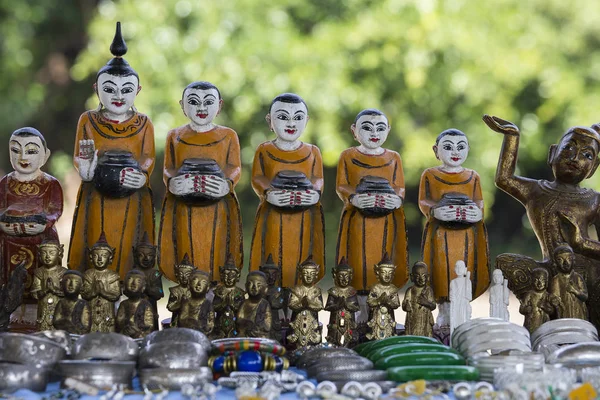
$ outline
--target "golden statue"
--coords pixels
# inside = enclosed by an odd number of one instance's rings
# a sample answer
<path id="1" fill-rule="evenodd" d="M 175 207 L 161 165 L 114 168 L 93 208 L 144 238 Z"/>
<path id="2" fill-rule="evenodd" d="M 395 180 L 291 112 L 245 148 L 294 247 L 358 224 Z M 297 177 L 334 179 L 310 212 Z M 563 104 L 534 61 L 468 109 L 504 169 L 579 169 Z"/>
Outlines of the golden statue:
<path id="1" fill-rule="evenodd" d="M 400 302 L 398 294 L 398 288 L 393 283 L 396 267 L 389 258 L 387 252 L 381 261 L 374 266 L 376 275 L 378 282 L 371 288 L 367 299 L 367 303 L 369 307 L 369 320 L 366 324 L 371 328 L 371 332 L 365 336 L 370 340 L 375 339 L 377 340 L 386 338 L 395 335 L 396 322 L 394 313 L 396 309 L 400 307 Z"/>
<path id="2" fill-rule="evenodd" d="M 432 337 L 434 321 L 432 311 L 436 308 L 436 304 L 432 289 L 428 284 L 429 277 L 427 265 L 423 262 L 418 262 L 413 265 L 411 273 L 411 280 L 414 284 L 406 291 L 404 299 L 402 303 L 402 308 L 406 313 L 405 327 L 406 335 L 412 335 Z"/>
<path id="3" fill-rule="evenodd" d="M 187 252 L 180 263 L 175 266 L 175 274 L 178 285 L 170 288 L 170 293 L 167 306 L 166 307 L 172 314 L 170 325 L 172 327 L 178 327 L 178 319 L 182 304 L 184 300 L 190 297 L 189 282 L 190 276 L 197 268 L 191 264 Z"/>
<path id="4" fill-rule="evenodd" d="M 236 336 L 236 315 L 244 299 L 245 294 L 244 290 L 236 286 L 240 276 L 240 271 L 236 266 L 232 257 L 228 257 L 224 265 L 219 267 L 220 282 L 213 290 L 214 295 L 213 306 L 216 313 L 216 325 L 214 334 L 215 338 L 224 338 Z"/>
<path id="5" fill-rule="evenodd" d="M 129 271 L 125 278 L 123 292 L 128 298 L 120 303 L 117 313 L 116 322 L 116 332 L 129 336 L 135 339 L 144 337 L 154 330 L 154 323 L 157 318 L 152 304 L 144 297 L 144 293 L 146 284 L 146 277 L 143 272 L 134 269 Z"/>
<path id="6" fill-rule="evenodd" d="M 150 241 L 147 233 L 145 232 L 141 241 L 133 248 L 135 264 L 133 268 L 144 273 L 146 280 L 146 287 L 144 292 L 144 296 L 152 305 L 154 310 L 155 318 L 154 326 L 156 331 L 158 328 L 158 314 L 157 301 L 164 297 L 164 293 L 162 283 L 162 274 L 156 269 L 156 259 L 157 247 Z"/>
<path id="7" fill-rule="evenodd" d="M 288 294 L 287 290 L 281 288 L 280 284 L 281 274 L 281 267 L 274 263 L 271 253 L 269 255 L 265 263 L 260 266 L 259 270 L 265 274 L 267 281 L 268 287 L 266 295 L 266 299 L 270 302 L 272 313 L 272 320 L 270 337 L 280 342 L 282 341 L 282 320 L 285 320 L 285 312 Z"/>
<path id="8" fill-rule="evenodd" d="M 61 265 L 64 248 L 65 247 L 56 240 L 47 240 L 38 245 L 38 259 L 40 266 L 35 270 L 32 285 L 30 291 L 32 297 L 38 300 L 37 319 L 38 330 L 42 331 L 49 330 L 53 330 L 53 320 L 55 309 L 59 301 L 64 295 L 61 286 L 61 278 L 68 269 Z"/>
<path id="9" fill-rule="evenodd" d="M 345 347 L 350 347 L 357 343 L 358 337 L 358 333 L 356 327 L 355 313 L 359 310 L 358 295 L 356 289 L 350 285 L 353 278 L 353 270 L 343 257 L 332 271 L 335 286 L 328 290 L 328 296 L 325 310 L 330 312 L 330 317 L 328 327 L 328 334 L 326 338 L 328 343 Z"/>
<path id="10" fill-rule="evenodd" d="M 205 297 L 210 287 L 210 277 L 208 273 L 204 271 L 196 270 L 191 273 L 189 285 L 190 297 L 184 298 L 182 302 L 178 326 L 180 327 L 198 330 L 208 336 L 212 333 L 215 325 L 215 315 L 213 309 L 212 302 Z"/>
<path id="11" fill-rule="evenodd" d="M 587 320 L 587 308 L 585 303 L 588 298 L 588 293 L 586 285 L 581 275 L 573 270 L 573 264 L 574 256 L 573 251 L 569 245 L 560 245 L 555 248 L 553 255 L 556 268 L 558 272 L 551 280 L 549 292 L 559 298 L 561 302 L 559 306 L 558 313 L 558 318 L 575 318 Z"/>
<path id="12" fill-rule="evenodd" d="M 519 312 L 525 316 L 524 323 L 524 327 L 528 329 L 531 334 L 540 326 L 551 319 L 556 313 L 560 303 L 560 299 L 553 294 L 547 292 L 549 272 L 543 268 L 536 268 L 532 271 L 533 289 L 524 294 L 520 304 Z"/>
<path id="13" fill-rule="evenodd" d="M 87 270 L 84 275 L 82 297 L 90 303 L 92 315 L 92 332 L 115 332 L 115 302 L 120 298 L 121 292 L 121 288 L 119 278 L 119 274 L 107 268 L 112 263 L 114 255 L 114 249 L 109 245 L 103 231 L 99 239 L 89 250 L 89 257 L 92 268 Z"/>
<path id="14" fill-rule="evenodd" d="M 53 320 L 53 325 L 55 329 L 66 331 L 73 334 L 83 335 L 90 332 L 92 322 L 90 305 L 86 300 L 79 298 L 83 285 L 83 274 L 75 270 L 68 270 L 63 275 L 61 281 L 61 285 L 64 296 L 57 304 Z"/>
<path id="15" fill-rule="evenodd" d="M 253 271 L 248 274 L 246 282 L 246 290 L 248 297 L 242 304 L 238 311 L 236 325 L 239 337 L 268 337 L 271 335 L 272 321 L 272 312 L 270 304 L 266 297 L 268 287 L 266 275 L 260 271 Z"/>
<path id="16" fill-rule="evenodd" d="M 288 307 L 292 310 L 292 321 L 290 325 L 293 331 L 287 338 L 292 343 L 296 343 L 297 346 L 302 347 L 311 344 L 317 344 L 321 343 L 322 339 L 321 329 L 318 322 L 318 312 L 324 309 L 321 289 L 316 285 L 320 274 L 320 266 L 314 262 L 311 256 L 297 267 L 301 282 L 297 285 L 291 288 Z"/>

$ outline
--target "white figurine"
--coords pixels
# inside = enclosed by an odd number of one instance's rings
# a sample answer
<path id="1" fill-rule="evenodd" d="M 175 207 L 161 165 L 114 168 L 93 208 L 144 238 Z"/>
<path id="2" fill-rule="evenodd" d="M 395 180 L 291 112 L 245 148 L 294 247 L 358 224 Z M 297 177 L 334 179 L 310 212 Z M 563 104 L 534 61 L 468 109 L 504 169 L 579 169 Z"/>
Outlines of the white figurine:
<path id="1" fill-rule="evenodd" d="M 504 278 L 501 269 L 494 269 L 492 277 L 492 285 L 490 288 L 489 300 L 490 306 L 490 317 L 500 318 L 506 321 L 510 319 L 508 308 L 509 302 L 509 297 L 508 280 Z"/>
<path id="2" fill-rule="evenodd" d="M 464 261 L 458 260 L 455 264 L 455 272 L 457 277 L 450 282 L 450 289 L 449 293 L 450 301 L 450 329 L 452 334 L 454 329 L 471 318 L 472 309 L 470 303 L 472 299 L 472 286 L 470 278 L 470 274 L 465 265 Z"/>

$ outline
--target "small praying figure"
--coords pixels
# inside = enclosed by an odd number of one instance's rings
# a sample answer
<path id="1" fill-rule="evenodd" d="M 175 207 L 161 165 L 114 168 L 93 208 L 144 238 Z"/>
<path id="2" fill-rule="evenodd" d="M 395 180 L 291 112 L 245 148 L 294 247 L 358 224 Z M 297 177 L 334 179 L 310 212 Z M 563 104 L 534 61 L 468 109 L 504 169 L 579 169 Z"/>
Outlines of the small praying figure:
<path id="1" fill-rule="evenodd" d="M 164 297 L 164 293 L 162 285 L 162 274 L 155 268 L 156 262 L 157 248 L 149 239 L 147 232 L 145 232 L 141 241 L 133 248 L 134 256 L 134 269 L 138 270 L 144 273 L 146 280 L 146 287 L 144 292 L 144 296 L 152 304 L 155 316 L 154 329 L 158 330 L 158 316 L 157 301 Z"/>
<path id="2" fill-rule="evenodd" d="M 55 329 L 67 331 L 72 334 L 82 335 L 90 332 L 92 322 L 90 305 L 85 299 L 81 299 L 79 296 L 83 286 L 83 274 L 75 270 L 68 270 L 63 275 L 61 279 L 61 285 L 64 296 L 58 303 L 55 310 L 53 321 L 53 325 Z"/>
<path id="3" fill-rule="evenodd" d="M 330 312 L 330 318 L 328 326 L 328 334 L 326 338 L 327 342 L 340 346 L 347 347 L 353 346 L 358 339 L 358 333 L 356 330 L 356 325 L 355 314 L 359 309 L 358 297 L 356 289 L 350 285 L 353 278 L 353 271 L 346 261 L 347 260 L 343 257 L 332 271 L 335 287 L 328 289 L 328 297 L 325 310 Z"/>
<path id="4" fill-rule="evenodd" d="M 141 271 L 133 269 L 129 271 L 125 278 L 123 293 L 129 298 L 120 303 L 117 313 L 116 324 L 117 332 L 131 337 L 135 339 L 144 337 L 154 330 L 154 322 L 157 318 L 152 305 L 144 296 L 146 281 L 146 275 Z"/>
<path id="5" fill-rule="evenodd" d="M 458 277 L 451 280 L 450 285 L 450 289 L 449 293 L 450 301 L 450 330 L 452 334 L 454 329 L 471 318 L 472 308 L 470 304 L 472 300 L 472 286 L 470 277 L 471 273 L 467 269 L 464 261 L 458 260 L 455 264 L 455 272 Z"/>
<path id="6" fill-rule="evenodd" d="M 532 271 L 533 289 L 525 293 L 520 305 L 519 312 L 525 316 L 524 323 L 524 327 L 528 329 L 531 334 L 540 326 L 544 323 L 550 320 L 552 315 L 556 313 L 560 303 L 560 299 L 553 294 L 547 292 L 549 276 L 548 271 L 543 268 L 536 268 Z"/>
<path id="7" fill-rule="evenodd" d="M 208 273 L 204 271 L 196 270 L 191 273 L 189 284 L 190 297 L 184 298 L 181 305 L 181 312 L 179 316 L 179 327 L 194 329 L 200 331 L 208 336 L 212 333 L 215 325 L 215 317 L 212 302 L 205 297 L 210 287 L 210 277 Z"/>
<path id="8" fill-rule="evenodd" d="M 30 291 L 33 298 L 38 300 L 37 319 L 38 330 L 42 331 L 49 330 L 53 330 L 53 320 L 55 309 L 59 301 L 64 295 L 61 286 L 61 278 L 68 269 L 61 265 L 64 247 L 56 240 L 44 240 L 38 247 L 38 259 L 40 266 L 35 270 L 32 285 Z"/>
<path id="9" fill-rule="evenodd" d="M 366 335 L 369 340 L 374 339 L 378 340 L 393 336 L 395 332 L 396 325 L 394 311 L 401 306 L 398 294 L 398 287 L 393 284 L 396 268 L 386 252 L 381 261 L 375 265 L 375 274 L 378 282 L 371 288 L 367 299 L 367 303 L 369 307 L 369 320 L 366 324 L 371 328 L 371 332 Z"/>
<path id="10" fill-rule="evenodd" d="M 508 309 L 510 292 L 508 288 L 508 280 L 504 278 L 502 271 L 499 269 L 494 269 L 492 276 L 492 285 L 490 288 L 489 300 L 490 306 L 490 317 L 500 318 L 506 321 L 510 321 L 510 317 Z"/>
<path id="11" fill-rule="evenodd" d="M 428 285 L 429 278 L 427 265 L 423 262 L 416 262 L 413 266 L 411 273 L 411 279 L 414 285 L 407 290 L 402 304 L 402 308 L 406 313 L 405 327 L 406 335 L 412 335 L 432 337 L 434 321 L 432 311 L 436 308 L 436 304 L 432 288 Z"/>
<path id="12" fill-rule="evenodd" d="M 86 270 L 83 284 L 82 297 L 90 303 L 92 315 L 92 332 L 115 332 L 115 303 L 121 295 L 120 278 L 118 273 L 109 269 L 108 266 L 112 263 L 114 255 L 114 249 L 107 242 L 104 232 L 102 232 L 99 239 L 89 250 L 89 258 L 93 268 Z"/>
<path id="13" fill-rule="evenodd" d="M 259 267 L 259 270 L 265 274 L 266 276 L 268 287 L 266 294 L 266 299 L 270 302 L 272 313 L 272 320 L 270 337 L 278 341 L 282 342 L 282 320 L 285 320 L 284 308 L 286 308 L 287 300 L 287 291 L 283 290 L 280 285 L 281 271 L 281 267 L 273 262 L 272 254 L 269 254 L 265 263 Z"/>
<path id="14" fill-rule="evenodd" d="M 555 266 L 557 270 L 557 274 L 552 278 L 549 290 L 550 293 L 560 299 L 560 303 L 558 309 L 558 318 L 575 318 L 587 320 L 588 316 L 586 304 L 585 303 L 588 298 L 588 292 L 585 281 L 580 274 L 573 270 L 574 256 L 573 249 L 568 245 L 564 244 L 556 247 L 553 253 Z"/>
<path id="15" fill-rule="evenodd" d="M 224 265 L 219 267 L 220 282 L 213 291 L 214 295 L 213 306 L 216 313 L 216 323 L 214 336 L 218 338 L 236 337 L 236 315 L 244 299 L 245 294 L 244 290 L 236 286 L 240 276 L 240 271 L 236 266 L 232 257 L 228 257 Z"/>
<path id="16" fill-rule="evenodd" d="M 172 314 L 170 325 L 172 327 L 178 327 L 178 321 L 183 301 L 190 297 L 189 282 L 190 275 L 196 270 L 196 267 L 191 264 L 187 252 L 180 263 L 175 266 L 175 274 L 178 285 L 170 288 L 170 295 L 168 301 L 167 308 Z"/>
<path id="17" fill-rule="evenodd" d="M 269 302 L 266 298 L 267 289 L 268 287 L 266 275 L 262 272 L 258 271 L 253 271 L 248 274 L 246 285 L 246 290 L 248 297 L 242 304 L 238 312 L 236 324 L 238 331 L 238 336 L 243 337 L 269 337 L 271 332 L 272 318 L 272 311 Z"/>

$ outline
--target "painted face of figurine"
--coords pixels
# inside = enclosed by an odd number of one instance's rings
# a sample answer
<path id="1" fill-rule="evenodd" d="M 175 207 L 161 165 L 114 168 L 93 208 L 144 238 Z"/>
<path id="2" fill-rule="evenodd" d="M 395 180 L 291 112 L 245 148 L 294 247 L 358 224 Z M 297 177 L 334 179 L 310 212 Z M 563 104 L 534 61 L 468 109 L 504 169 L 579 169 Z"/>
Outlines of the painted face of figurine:
<path id="1" fill-rule="evenodd" d="M 558 181 L 566 183 L 576 184 L 586 179 L 594 166 L 598 155 L 598 144 L 591 138 L 587 136 L 575 133 L 572 133 L 564 136 L 558 146 L 556 153 L 550 162 L 554 175 Z"/>
<path id="2" fill-rule="evenodd" d="M 352 279 L 352 270 L 341 270 L 334 273 L 334 279 L 336 286 L 343 288 L 344 288 L 348 287 Z"/>
<path id="3" fill-rule="evenodd" d="M 572 271 L 573 265 L 574 254 L 571 252 L 566 251 L 555 255 L 555 261 L 559 270 L 564 273 L 568 273 Z"/>
<path id="4" fill-rule="evenodd" d="M 279 270 L 273 268 L 269 268 L 267 269 L 260 269 L 267 277 L 267 282 L 268 286 L 275 286 L 279 279 Z"/>
<path id="5" fill-rule="evenodd" d="M 442 137 L 437 145 L 433 147 L 436 156 L 445 166 L 452 167 L 457 167 L 461 166 L 468 156 L 469 148 L 467 137 L 465 136 L 446 135 Z"/>
<path id="6" fill-rule="evenodd" d="M 82 279 L 80 276 L 73 274 L 69 274 L 63 277 L 63 283 L 62 288 L 66 295 L 77 295 L 80 293 L 82 285 Z"/>
<path id="7" fill-rule="evenodd" d="M 464 261 L 460 260 L 456 262 L 455 267 L 455 273 L 459 276 L 463 276 L 465 275 L 467 270 Z"/>
<path id="8" fill-rule="evenodd" d="M 50 155 L 50 151 L 45 149 L 43 144 L 39 137 L 33 136 L 11 136 L 9 143 L 9 147 L 10 161 L 12 166 L 15 171 L 24 176 L 35 174 L 46 162 Z"/>
<path id="9" fill-rule="evenodd" d="M 255 297 L 262 295 L 266 292 L 267 287 L 267 283 L 265 279 L 258 275 L 253 275 L 248 278 L 246 284 L 246 290 L 250 296 Z"/>
<path id="10" fill-rule="evenodd" d="M 504 278 L 501 270 L 497 269 L 496 268 L 493 272 L 493 277 L 492 275 L 493 283 L 497 285 L 499 284 L 503 284 Z"/>
<path id="11" fill-rule="evenodd" d="M 219 113 L 222 105 L 222 101 L 219 97 L 217 90 L 211 88 L 206 90 L 197 88 L 199 89 L 189 89 L 185 90 L 181 104 L 184 114 L 194 123 L 201 126 L 210 124 Z"/>
<path id="12" fill-rule="evenodd" d="M 395 268 L 394 268 L 390 266 L 380 266 L 376 272 L 377 277 L 378 275 L 379 281 L 383 284 L 390 284 L 393 280 L 395 276 Z"/>
<path id="13" fill-rule="evenodd" d="M 227 287 L 234 287 L 239 279 L 239 271 L 232 269 L 225 269 L 227 270 L 223 270 L 220 274 L 222 283 Z"/>
<path id="14" fill-rule="evenodd" d="M 117 76 L 104 73 L 98 77 L 96 89 L 99 100 L 107 111 L 116 115 L 123 115 L 128 112 L 133 105 L 136 97 L 141 88 L 137 77 L 133 75 L 125 76 Z"/>
<path id="15" fill-rule="evenodd" d="M 193 271 L 193 267 L 184 266 L 186 267 L 180 268 L 182 267 L 176 268 L 175 272 L 178 283 L 182 286 L 187 287 L 189 283 L 189 278 Z"/>
<path id="16" fill-rule="evenodd" d="M 102 270 L 106 269 L 112 261 L 113 257 L 113 253 L 110 249 L 101 247 L 93 249 L 90 253 L 90 258 L 91 262 L 95 269 Z"/>
<path id="17" fill-rule="evenodd" d="M 382 115 L 362 115 L 351 128 L 355 138 L 361 145 L 368 149 L 376 149 L 382 146 L 388 136 L 390 129 L 387 118 Z"/>
<path id="18" fill-rule="evenodd" d="M 126 278 L 125 286 L 126 290 L 130 293 L 138 294 L 143 292 L 145 288 L 145 281 L 144 277 L 143 277 L 138 274 L 132 274 Z"/>
<path id="19" fill-rule="evenodd" d="M 536 291 L 541 292 L 546 290 L 548 281 L 548 276 L 545 274 L 541 272 L 534 272 L 533 279 L 533 285 Z"/>
<path id="20" fill-rule="evenodd" d="M 308 119 L 308 113 L 307 108 L 302 102 L 298 103 L 288 103 L 277 101 L 272 106 L 270 112 L 267 116 L 267 120 L 271 129 L 272 129 L 282 141 L 293 142 L 299 138 L 305 129 Z"/>
<path id="21" fill-rule="evenodd" d="M 209 288 L 209 280 L 207 276 L 197 274 L 192 277 L 190 284 L 190 291 L 195 294 L 199 295 L 206 294 Z"/>
<path id="22" fill-rule="evenodd" d="M 41 262 L 44 266 L 49 268 L 60 264 L 61 259 L 62 255 L 62 247 L 57 245 L 44 245 L 39 247 L 39 258 Z"/>
<path id="23" fill-rule="evenodd" d="M 302 281 L 305 285 L 309 286 L 315 283 L 318 277 L 318 269 L 313 267 L 304 267 L 301 271 L 301 279 Z"/>
<path id="24" fill-rule="evenodd" d="M 154 267 L 156 258 L 156 248 L 148 246 L 138 247 L 136 250 L 136 259 L 139 267 L 145 269 L 149 269 Z"/>
<path id="25" fill-rule="evenodd" d="M 411 275 L 411 279 L 415 285 L 415 286 L 419 287 L 423 287 L 426 285 L 428 277 L 426 268 L 422 266 L 416 266 L 418 267 L 414 267 Z"/>

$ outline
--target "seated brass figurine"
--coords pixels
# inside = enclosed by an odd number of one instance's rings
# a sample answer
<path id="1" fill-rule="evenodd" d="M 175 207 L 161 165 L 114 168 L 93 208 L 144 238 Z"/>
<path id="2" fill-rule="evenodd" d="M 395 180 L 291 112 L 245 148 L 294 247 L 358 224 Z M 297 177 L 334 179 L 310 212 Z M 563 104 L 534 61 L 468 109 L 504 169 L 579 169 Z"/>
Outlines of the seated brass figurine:
<path id="1" fill-rule="evenodd" d="M 208 273 L 200 270 L 196 270 L 191 273 L 189 285 L 190 297 L 184 298 L 181 305 L 181 311 L 179 317 L 179 327 L 194 329 L 200 331 L 208 336 L 212 333 L 215 323 L 215 317 L 213 309 L 212 302 L 205 297 L 210 287 L 210 277 Z"/>
<path id="2" fill-rule="evenodd" d="M 191 265 L 187 252 L 180 263 L 174 267 L 176 279 L 179 285 L 170 288 L 170 294 L 166 308 L 172 313 L 170 325 L 172 327 L 178 327 L 178 321 L 182 303 L 185 299 L 190 297 L 189 282 L 190 275 L 196 270 L 195 266 Z"/>
<path id="3" fill-rule="evenodd" d="M 398 288 L 392 283 L 394 279 L 396 267 L 389 258 L 388 254 L 386 253 L 380 263 L 375 266 L 375 273 L 378 283 L 371 288 L 367 299 L 367 303 L 369 307 L 369 320 L 366 324 L 371 328 L 371 332 L 366 335 L 367 339 L 372 340 L 378 340 L 393 336 L 395 332 L 396 325 L 394 311 L 401 306 L 398 294 Z"/>
<path id="4" fill-rule="evenodd" d="M 520 305 L 519 312 L 525 316 L 524 327 L 528 329 L 531 334 L 540 326 L 551 319 L 551 316 L 555 314 L 560 303 L 560 299 L 553 294 L 547 292 L 548 280 L 548 271 L 543 268 L 537 268 L 532 271 L 533 287 L 535 288 L 524 295 Z"/>
<path id="5" fill-rule="evenodd" d="M 89 302 L 91 307 L 92 319 L 91 332 L 114 332 L 115 328 L 115 303 L 121 296 L 120 278 L 118 273 L 109 269 L 108 266 L 113 262 L 114 250 L 107 242 L 103 231 L 98 240 L 89 250 L 89 257 L 92 268 L 85 271 L 83 284 L 82 297 Z"/>
<path id="6" fill-rule="evenodd" d="M 162 275 L 156 268 L 156 256 L 157 248 L 149 239 L 147 232 L 145 232 L 142 241 L 137 244 L 133 249 L 134 255 L 134 269 L 138 270 L 143 272 L 146 278 L 146 288 L 144 292 L 144 296 L 152 304 L 156 318 L 155 323 L 154 321 L 156 331 L 158 328 L 158 316 L 157 301 L 164 297 L 164 293 L 162 283 Z"/>
<path id="7" fill-rule="evenodd" d="M 340 346 L 347 347 L 353 346 L 358 339 L 358 333 L 356 330 L 356 325 L 355 314 L 359 309 L 358 297 L 356 289 L 349 285 L 353 278 L 353 269 L 347 264 L 346 260 L 343 256 L 339 263 L 332 271 L 335 287 L 328 289 L 328 297 L 325 310 L 330 312 L 330 317 L 328 327 L 328 334 L 326 338 L 327 342 Z"/>
<path id="8" fill-rule="evenodd" d="M 128 272 L 125 278 L 123 292 L 128 298 L 120 303 L 117 313 L 116 324 L 117 332 L 135 339 L 144 337 L 154 330 L 154 322 L 157 318 L 153 306 L 144 296 L 146 281 L 146 277 L 144 273 L 138 270 L 133 269 Z"/>
<path id="9" fill-rule="evenodd" d="M 581 275 L 574 271 L 573 267 L 574 256 L 572 248 L 567 245 L 560 245 L 554 249 L 553 257 L 557 273 L 552 279 L 550 285 L 549 292 L 557 297 L 560 301 L 558 312 L 558 318 L 575 318 L 587 320 L 587 308 L 585 303 L 588 298 L 588 293 L 586 285 Z"/>
<path id="10" fill-rule="evenodd" d="M 59 300 L 64 296 L 61 287 L 61 277 L 68 270 L 61 265 L 64 247 L 56 240 L 45 240 L 38 247 L 38 256 L 39 266 L 35 271 L 30 293 L 34 299 L 38 299 L 37 320 L 37 326 L 39 331 L 53 330 L 53 319 L 56 306 Z"/>
<path id="11" fill-rule="evenodd" d="M 61 279 L 61 285 L 64 296 L 58 303 L 56 307 L 53 319 L 53 325 L 55 329 L 67 331 L 67 332 L 80 335 L 89 333 L 91 328 L 91 310 L 89 304 L 86 300 L 79 298 L 83 285 L 83 276 L 79 271 L 73 270 L 68 270 L 63 275 Z"/>
<path id="12" fill-rule="evenodd" d="M 265 263 L 259 267 L 259 270 L 265 274 L 266 276 L 268 287 L 266 295 L 266 299 L 270 302 L 272 313 L 272 320 L 270 337 L 280 342 L 282 341 L 282 320 L 285 321 L 285 311 L 287 303 L 288 292 L 280 287 L 281 272 L 281 267 L 274 263 L 271 253 L 269 255 Z"/>
<path id="13" fill-rule="evenodd" d="M 236 325 L 239 337 L 269 337 L 271 333 L 272 323 L 272 312 L 270 304 L 266 298 L 266 294 L 268 286 L 266 276 L 263 272 L 257 271 L 253 271 L 248 274 L 246 282 L 246 290 L 248 297 L 242 304 L 238 312 L 237 317 Z"/>
<path id="14" fill-rule="evenodd" d="M 240 277 L 240 271 L 236 266 L 232 257 L 228 257 L 224 265 L 219 267 L 220 282 L 213 291 L 214 295 L 213 306 L 216 313 L 216 322 L 214 338 L 226 338 L 236 336 L 236 315 L 244 299 L 245 291 L 236 285 Z"/>
<path id="15" fill-rule="evenodd" d="M 411 273 L 411 280 L 414 284 L 406 291 L 404 299 L 402 303 L 402 308 L 406 313 L 405 327 L 406 335 L 412 335 L 432 337 L 434 321 L 432 311 L 436 308 L 436 304 L 432 288 L 428 285 L 429 278 L 427 265 L 423 262 L 418 262 L 413 265 Z"/>

